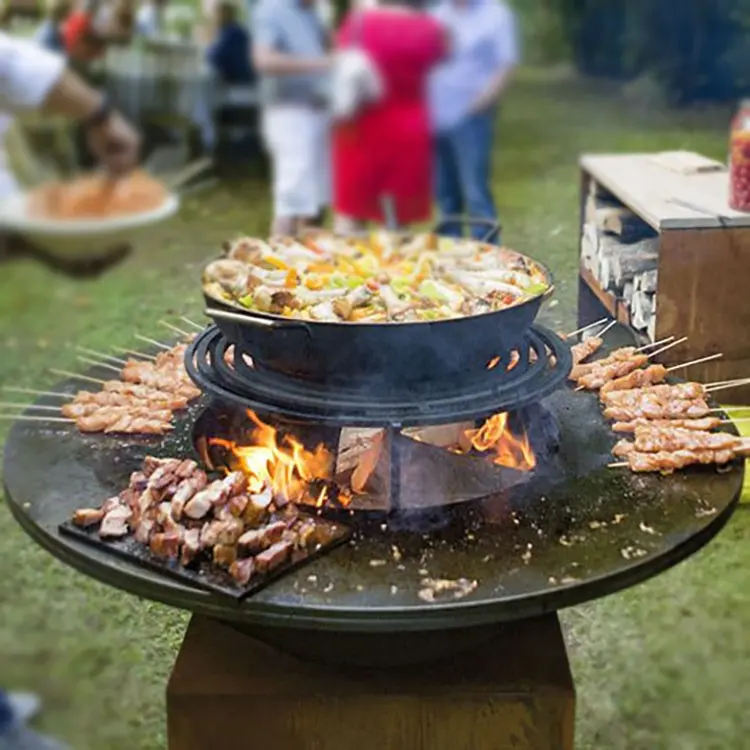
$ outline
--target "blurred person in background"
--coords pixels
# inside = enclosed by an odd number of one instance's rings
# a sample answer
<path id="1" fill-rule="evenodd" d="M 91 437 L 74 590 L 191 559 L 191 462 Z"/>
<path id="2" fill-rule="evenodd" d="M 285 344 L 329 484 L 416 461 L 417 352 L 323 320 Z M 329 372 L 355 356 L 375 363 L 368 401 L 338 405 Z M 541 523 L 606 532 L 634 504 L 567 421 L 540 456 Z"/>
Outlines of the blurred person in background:
<path id="1" fill-rule="evenodd" d="M 491 190 L 491 167 L 493 136 L 497 109 L 518 60 L 518 41 L 515 19 L 510 7 L 498 0 L 442 0 L 434 12 L 436 17 L 451 32 L 452 56 L 438 67 L 431 79 L 430 93 L 434 128 L 436 132 L 436 194 L 440 213 L 445 216 L 464 215 L 490 221 L 497 220 L 497 212 Z M 440 228 L 441 234 L 458 237 L 462 232 L 461 224 L 445 221 Z M 474 225 L 471 229 L 473 236 L 480 238 L 487 235 L 487 225 Z M 491 241 L 499 242 L 499 237 L 490 237 Z"/>
<path id="2" fill-rule="evenodd" d="M 74 63 L 84 66 L 103 57 L 109 44 L 127 44 L 132 40 L 134 21 L 131 0 L 118 0 L 114 2 L 104 2 L 100 0 L 78 0 L 77 5 L 62 24 L 61 30 L 66 53 Z"/>
<path id="3" fill-rule="evenodd" d="M 71 0 L 51 0 L 47 8 L 45 19 L 35 34 L 34 38 L 37 43 L 44 48 L 53 52 L 64 53 L 65 47 L 62 32 L 62 24 L 70 13 L 72 9 L 72 4 Z"/>
<path id="4" fill-rule="evenodd" d="M 215 37 L 206 54 L 208 63 L 220 81 L 227 84 L 246 84 L 252 82 L 254 77 L 250 60 L 250 37 L 247 30 L 238 20 L 238 9 L 233 0 L 221 0 L 216 4 L 215 15 L 215 22 L 216 32 Z"/>
<path id="5" fill-rule="evenodd" d="M 137 34 L 143 37 L 153 39 L 164 35 L 165 27 L 166 26 L 165 17 L 168 0 L 147 0 L 140 4 L 136 15 L 135 26 Z"/>
<path id="6" fill-rule="evenodd" d="M 398 224 L 407 224 L 427 220 L 432 213 L 433 192 L 431 139 L 426 85 L 429 73 L 448 52 L 448 39 L 443 27 L 422 9 L 423 3 L 401 0 L 381 3 L 381 7 L 354 10 L 345 19 L 338 34 L 337 45 L 341 48 L 353 46 L 365 51 L 382 78 L 385 93 L 379 101 L 365 105 L 350 119 L 335 127 L 333 146 L 335 223 L 337 232 L 348 234 L 361 230 L 365 221 L 384 222 L 383 199 L 387 196 Z"/>
<path id="7" fill-rule="evenodd" d="M 260 79 L 263 137 L 272 162 L 274 217 L 271 230 L 273 234 L 294 234 L 318 220 L 330 201 L 330 120 L 328 112 L 328 94 L 330 58 L 327 52 L 328 34 L 317 12 L 314 0 L 261 0 L 253 7 L 252 40 L 252 61 Z"/>
<path id="8" fill-rule="evenodd" d="M 97 160 L 115 177 L 130 171 L 138 161 L 140 146 L 140 137 L 129 123 L 110 107 L 106 97 L 85 83 L 77 74 L 67 69 L 64 57 L 39 48 L 33 41 L 19 39 L 0 32 L 0 139 L 4 137 L 15 113 L 33 110 L 59 115 L 78 121 L 85 130 L 88 147 Z M 73 272 L 96 272 L 120 260 L 126 251 L 121 248 L 114 248 L 98 258 L 86 260 L 82 267 L 65 266 L 62 262 L 24 243 L 20 238 L 0 236 L 0 253 L 6 256 L 32 254 L 62 270 Z M 0 149 L 0 200 L 19 189 L 8 163 L 4 149 Z"/>
<path id="9" fill-rule="evenodd" d="M 53 739 L 41 735 L 28 728 L 27 724 L 38 712 L 40 708 L 40 701 L 35 695 L 24 693 L 10 693 L 0 689 L 0 750 L 64 750 L 64 746 Z"/>

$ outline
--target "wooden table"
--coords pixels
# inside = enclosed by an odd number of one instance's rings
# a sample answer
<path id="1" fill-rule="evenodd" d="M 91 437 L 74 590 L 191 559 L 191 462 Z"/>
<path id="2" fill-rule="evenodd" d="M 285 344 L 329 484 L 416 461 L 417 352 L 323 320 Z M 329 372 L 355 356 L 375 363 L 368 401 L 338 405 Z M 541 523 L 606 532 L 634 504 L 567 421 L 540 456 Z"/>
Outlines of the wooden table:
<path id="1" fill-rule="evenodd" d="M 575 695 L 563 638 L 556 614 L 537 619 L 517 622 L 498 628 L 497 639 L 474 651 L 433 664 L 383 670 L 347 669 L 299 661 L 241 634 L 229 626 L 200 616 L 193 616 L 172 673 L 167 690 L 169 750 L 377 750 L 573 750 Z"/>
<path id="2" fill-rule="evenodd" d="M 581 263 L 579 293 L 579 320 L 581 326 L 600 318 L 604 310 L 625 325 L 633 325 L 632 302 L 627 299 L 627 290 L 599 279 L 586 253 L 592 230 L 591 195 L 611 206 L 621 206 L 648 227 L 653 237 L 650 246 L 656 250 L 654 278 L 658 279 L 652 298 L 656 314 L 647 331 L 638 332 L 643 341 L 688 336 L 687 342 L 664 353 L 662 362 L 674 365 L 722 351 L 723 359 L 698 365 L 678 374 L 706 383 L 750 376 L 750 215 L 728 208 L 728 172 L 724 167 L 695 155 L 626 154 L 622 155 L 584 155 L 581 160 Z M 724 402 L 750 404 L 750 386 L 727 391 Z M 612 241 L 607 231 L 595 226 L 600 241 Z M 692 170 L 679 166 L 692 161 L 697 166 Z"/>

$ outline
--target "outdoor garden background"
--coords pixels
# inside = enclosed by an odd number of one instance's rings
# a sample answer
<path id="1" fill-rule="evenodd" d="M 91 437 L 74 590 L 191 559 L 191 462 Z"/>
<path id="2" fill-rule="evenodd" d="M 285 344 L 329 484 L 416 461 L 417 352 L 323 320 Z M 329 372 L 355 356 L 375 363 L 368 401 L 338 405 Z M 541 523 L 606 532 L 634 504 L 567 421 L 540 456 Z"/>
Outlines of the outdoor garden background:
<path id="1" fill-rule="evenodd" d="M 750 80 L 750 0 L 588 0 L 517 0 L 524 31 L 525 64 L 503 102 L 494 155 L 494 190 L 501 209 L 506 243 L 551 265 L 558 280 L 556 303 L 546 317 L 562 330 L 574 328 L 578 253 L 578 156 L 583 152 L 649 151 L 686 149 L 725 159 L 729 117 Z M 750 715 L 744 690 L 750 670 L 750 517 L 746 506 L 708 550 L 651 582 L 613 597 L 562 614 L 578 690 L 577 747 L 583 750 L 739 750 L 748 746 Z M 188 615 L 108 589 L 62 565 L 29 541 L 0 503 L 0 685 L 37 690 L 45 699 L 44 728 L 79 748 L 122 750 L 165 748 L 164 689 Z M 146 239 L 127 262 L 94 282 L 75 282 L 55 275 L 33 262 L 4 263 L 0 277 L 0 382 L 41 389 L 54 383 L 48 367 L 76 369 L 75 344 L 105 350 L 114 345 L 133 346 L 135 332 L 154 337 L 164 333 L 157 320 L 179 313 L 200 320 L 199 268 L 224 239 L 238 233 L 264 234 L 271 214 L 264 167 L 252 162 L 228 175 L 216 189 L 187 200 L 181 215 Z"/>

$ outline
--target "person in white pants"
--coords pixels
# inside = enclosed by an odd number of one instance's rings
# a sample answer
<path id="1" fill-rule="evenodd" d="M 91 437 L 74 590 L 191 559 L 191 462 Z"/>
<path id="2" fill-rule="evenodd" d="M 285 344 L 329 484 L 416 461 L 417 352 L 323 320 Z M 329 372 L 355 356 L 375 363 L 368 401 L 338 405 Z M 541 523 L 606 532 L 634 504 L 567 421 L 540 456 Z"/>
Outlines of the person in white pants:
<path id="1" fill-rule="evenodd" d="M 260 77 L 263 137 L 272 162 L 274 216 L 271 229 L 272 234 L 295 234 L 315 221 L 330 202 L 330 126 L 327 94 L 330 59 L 327 53 L 328 33 L 317 12 L 315 0 L 261 0 L 253 9 L 252 41 L 254 66 Z"/>

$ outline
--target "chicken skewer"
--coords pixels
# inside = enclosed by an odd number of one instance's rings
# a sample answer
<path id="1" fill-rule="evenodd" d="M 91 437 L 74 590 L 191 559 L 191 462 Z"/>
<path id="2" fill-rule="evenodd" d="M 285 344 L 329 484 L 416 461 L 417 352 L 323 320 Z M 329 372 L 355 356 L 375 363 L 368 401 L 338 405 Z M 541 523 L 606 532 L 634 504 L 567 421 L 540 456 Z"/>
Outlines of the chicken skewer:
<path id="1" fill-rule="evenodd" d="M 606 419 L 617 422 L 629 422 L 640 418 L 649 420 L 662 419 L 693 419 L 709 416 L 713 410 L 703 399 L 679 399 L 664 401 L 656 399 L 643 399 L 639 404 L 631 406 L 612 406 L 605 408 L 604 415 Z"/>
<path id="2" fill-rule="evenodd" d="M 706 432 L 690 430 L 679 428 L 663 428 L 648 426 L 640 426 L 635 429 L 633 445 L 638 452 L 655 452 L 683 450 L 721 450 L 738 448 L 742 443 L 742 439 L 729 433 L 723 432 Z"/>
<path id="3" fill-rule="evenodd" d="M 735 422 L 750 421 L 750 418 L 730 419 L 721 419 L 720 417 L 709 416 L 705 417 L 692 419 L 662 419 L 650 420 L 641 417 L 630 421 L 616 422 L 611 426 L 614 433 L 634 433 L 637 427 L 642 426 L 650 426 L 660 428 L 679 428 L 697 431 L 709 431 L 726 424 L 732 424 Z"/>
<path id="4" fill-rule="evenodd" d="M 626 467 L 637 473 L 655 473 L 670 474 L 677 470 L 696 464 L 707 465 L 725 465 L 743 454 L 732 450 L 705 450 L 699 451 L 683 450 L 672 452 L 644 453 L 633 450 L 628 453 L 625 461 L 608 464 L 610 468 Z"/>

